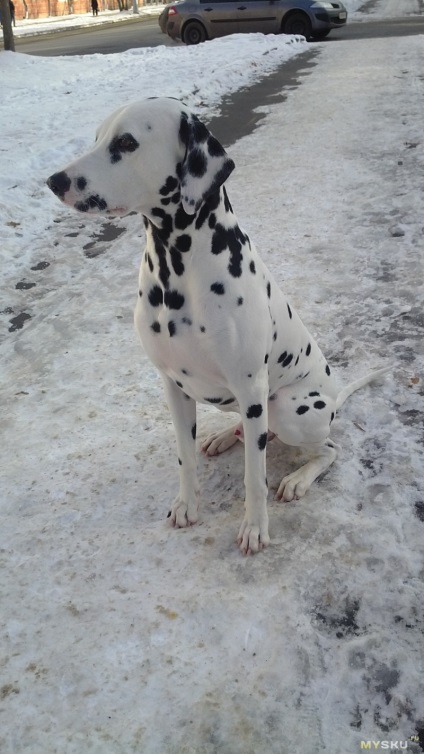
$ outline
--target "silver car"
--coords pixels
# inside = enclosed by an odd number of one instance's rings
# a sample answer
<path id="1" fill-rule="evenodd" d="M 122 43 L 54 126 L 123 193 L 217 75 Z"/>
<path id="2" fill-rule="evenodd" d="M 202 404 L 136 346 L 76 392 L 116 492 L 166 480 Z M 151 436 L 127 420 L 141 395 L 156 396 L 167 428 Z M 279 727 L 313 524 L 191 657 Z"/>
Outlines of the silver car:
<path id="1" fill-rule="evenodd" d="M 178 38 L 187 44 L 197 44 L 206 40 L 235 33 L 252 32 L 298 34 L 310 39 L 320 40 L 326 37 L 332 29 L 342 27 L 347 21 L 347 10 L 339 0 L 251 0 L 183 0 L 169 6 L 166 30 L 169 36 L 174 39 Z"/>

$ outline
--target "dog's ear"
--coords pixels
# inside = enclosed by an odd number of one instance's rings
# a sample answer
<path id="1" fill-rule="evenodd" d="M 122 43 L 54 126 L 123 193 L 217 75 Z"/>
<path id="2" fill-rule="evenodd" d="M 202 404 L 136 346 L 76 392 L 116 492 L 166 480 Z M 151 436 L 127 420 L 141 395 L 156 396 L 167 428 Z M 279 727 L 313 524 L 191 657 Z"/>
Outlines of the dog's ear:
<path id="1" fill-rule="evenodd" d="M 211 134 L 207 128 L 196 116 L 187 114 L 183 112 L 181 118 L 179 136 L 186 149 L 184 159 L 181 165 L 180 179 L 181 183 L 181 197 L 183 208 L 187 214 L 191 215 L 195 214 L 205 199 L 217 190 L 227 179 L 235 167 L 233 160 L 229 158 L 224 148 L 216 138 Z"/>

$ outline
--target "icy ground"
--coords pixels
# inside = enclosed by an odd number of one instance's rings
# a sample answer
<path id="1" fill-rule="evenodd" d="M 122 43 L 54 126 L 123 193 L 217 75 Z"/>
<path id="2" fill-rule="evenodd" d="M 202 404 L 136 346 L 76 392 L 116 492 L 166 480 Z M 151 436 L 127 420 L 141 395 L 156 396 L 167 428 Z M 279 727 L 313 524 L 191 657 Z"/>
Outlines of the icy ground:
<path id="1" fill-rule="evenodd" d="M 342 384 L 378 365 L 392 364 L 393 375 L 351 397 L 334 426 L 334 438 L 344 450 L 324 478 L 297 504 L 278 505 L 271 497 L 283 475 L 300 464 L 297 453 L 272 442 L 268 454 L 271 547 L 256 557 L 243 558 L 233 542 L 243 513 L 243 447 L 215 459 L 199 458 L 203 517 L 199 526 L 177 532 L 167 527 L 166 515 L 177 488 L 177 466 L 171 422 L 158 377 L 136 341 L 131 318 L 144 235 L 140 217 L 126 217 L 105 230 L 103 221 L 73 214 L 60 206 L 44 185 L 45 178 L 87 147 L 102 116 L 126 100 L 158 93 L 181 96 L 205 118 L 216 112 L 224 92 L 245 86 L 305 47 L 301 42 L 254 35 L 218 40 L 198 48 L 174 48 L 171 66 L 164 47 L 103 57 L 44 59 L 0 53 L 2 111 L 0 160 L 2 455 L 0 487 L 1 542 L 0 751 L 10 754 L 357 754 L 363 741 L 408 741 L 408 751 L 424 751 L 423 608 L 423 351 L 424 143 L 424 37 L 321 43 L 314 68 L 305 69 L 300 87 L 288 92 L 286 102 L 267 108 L 261 127 L 229 149 L 237 168 L 227 185 L 233 206 L 275 275 L 322 346 Z M 232 419 L 202 407 L 199 411 L 199 439 Z"/>

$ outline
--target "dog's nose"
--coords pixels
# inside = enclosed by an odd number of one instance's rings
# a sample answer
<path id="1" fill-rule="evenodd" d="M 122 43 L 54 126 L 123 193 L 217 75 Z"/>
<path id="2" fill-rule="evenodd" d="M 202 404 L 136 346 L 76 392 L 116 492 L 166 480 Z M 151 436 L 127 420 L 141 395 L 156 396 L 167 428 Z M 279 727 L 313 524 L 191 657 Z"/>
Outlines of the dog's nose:
<path id="1" fill-rule="evenodd" d="M 50 176 L 47 180 L 47 184 L 54 194 L 61 198 L 63 198 L 66 192 L 70 189 L 71 185 L 71 181 L 69 177 L 65 171 L 61 171 Z"/>

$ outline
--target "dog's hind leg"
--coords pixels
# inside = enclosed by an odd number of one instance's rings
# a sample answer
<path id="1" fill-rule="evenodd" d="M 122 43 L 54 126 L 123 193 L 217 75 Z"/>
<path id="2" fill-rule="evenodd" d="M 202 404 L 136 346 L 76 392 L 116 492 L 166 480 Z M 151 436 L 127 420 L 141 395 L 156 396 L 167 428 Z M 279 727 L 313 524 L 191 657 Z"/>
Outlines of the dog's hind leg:
<path id="1" fill-rule="evenodd" d="M 300 468 L 283 478 L 279 486 L 276 494 L 276 498 L 284 501 L 290 501 L 303 497 L 314 481 L 319 476 L 324 473 L 335 460 L 337 456 L 337 446 L 328 438 L 323 444 L 301 445 L 304 449 L 313 451 L 313 458 Z"/>
<path id="2" fill-rule="evenodd" d="M 243 441 L 243 426 L 241 420 L 238 424 L 234 425 L 228 429 L 220 432 L 215 432 L 208 436 L 201 446 L 202 451 L 208 456 L 212 456 L 220 454 L 224 452 L 230 448 L 240 440 Z"/>
<path id="3" fill-rule="evenodd" d="M 234 425 L 227 430 L 213 433 L 206 438 L 201 447 L 202 450 L 206 455 L 211 456 L 221 454 L 230 448 L 238 441 L 244 443 L 244 434 L 242 421 L 241 421 L 236 425 Z M 273 432 L 268 432 L 267 442 L 270 442 L 275 436 Z"/>

